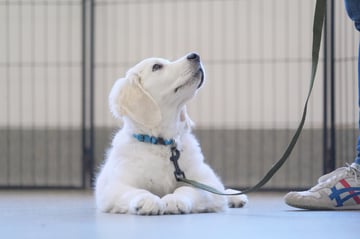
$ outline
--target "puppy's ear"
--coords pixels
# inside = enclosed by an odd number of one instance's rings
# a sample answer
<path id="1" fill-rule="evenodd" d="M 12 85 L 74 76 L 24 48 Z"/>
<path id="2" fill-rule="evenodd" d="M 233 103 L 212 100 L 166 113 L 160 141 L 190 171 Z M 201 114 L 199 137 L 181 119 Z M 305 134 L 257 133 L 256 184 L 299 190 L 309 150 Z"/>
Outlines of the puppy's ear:
<path id="1" fill-rule="evenodd" d="M 187 109 L 186 106 L 183 106 L 182 110 L 181 108 L 180 117 L 180 121 L 184 123 L 185 124 L 185 128 L 186 130 L 190 130 L 194 125 L 194 123 L 191 119 L 187 113 Z"/>
<path id="2" fill-rule="evenodd" d="M 127 116 L 136 122 L 146 127 L 152 128 L 157 126 L 161 120 L 161 113 L 159 107 L 155 101 L 149 93 L 144 90 L 140 82 L 139 76 L 135 74 L 130 74 L 125 78 L 119 79 L 114 85 L 112 89 L 109 97 L 109 101 L 110 109 L 113 114 L 116 118 L 120 118 L 123 116 Z"/>

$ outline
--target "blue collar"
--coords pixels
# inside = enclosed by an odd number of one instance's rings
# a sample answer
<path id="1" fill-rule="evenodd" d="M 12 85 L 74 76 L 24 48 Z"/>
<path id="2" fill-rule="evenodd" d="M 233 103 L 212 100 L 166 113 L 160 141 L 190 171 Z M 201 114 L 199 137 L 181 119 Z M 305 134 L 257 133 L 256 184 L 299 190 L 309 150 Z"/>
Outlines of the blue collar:
<path id="1" fill-rule="evenodd" d="M 184 171 L 181 170 L 179 166 L 178 161 L 180 157 L 180 152 L 176 147 L 175 140 L 173 139 L 165 139 L 161 137 L 156 137 L 143 134 L 133 134 L 133 137 L 139 141 L 156 145 L 164 145 L 166 146 L 171 145 L 171 153 L 170 160 L 174 165 L 175 169 L 174 174 L 176 181 L 181 181 L 182 179 L 186 179 Z"/>
<path id="2" fill-rule="evenodd" d="M 156 145 L 156 144 L 168 146 L 166 145 L 172 145 L 176 142 L 175 141 L 174 139 L 165 139 L 161 137 L 156 137 L 143 134 L 133 134 L 133 137 L 139 141 L 141 142 L 150 143 Z"/>

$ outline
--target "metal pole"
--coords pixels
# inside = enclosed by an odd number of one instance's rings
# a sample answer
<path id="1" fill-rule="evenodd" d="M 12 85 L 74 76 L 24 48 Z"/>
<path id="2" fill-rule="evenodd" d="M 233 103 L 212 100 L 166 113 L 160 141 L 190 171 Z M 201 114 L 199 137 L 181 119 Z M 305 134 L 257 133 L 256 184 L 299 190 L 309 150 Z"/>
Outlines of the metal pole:
<path id="1" fill-rule="evenodd" d="M 83 0 L 82 3 L 82 86 L 82 148 L 83 152 L 82 159 L 82 187 L 87 188 L 92 186 L 94 162 L 94 128 L 94 73 L 93 69 L 94 63 L 94 0 Z"/>
<path id="2" fill-rule="evenodd" d="M 323 119 L 324 123 L 323 128 L 323 173 L 328 173 L 334 170 L 336 165 L 336 143 L 335 112 L 336 108 L 335 103 L 335 76 L 334 53 L 335 52 L 334 45 L 335 38 L 334 37 L 334 0 L 329 0 L 327 6 L 327 12 L 325 21 L 324 42 L 324 94 Z"/>

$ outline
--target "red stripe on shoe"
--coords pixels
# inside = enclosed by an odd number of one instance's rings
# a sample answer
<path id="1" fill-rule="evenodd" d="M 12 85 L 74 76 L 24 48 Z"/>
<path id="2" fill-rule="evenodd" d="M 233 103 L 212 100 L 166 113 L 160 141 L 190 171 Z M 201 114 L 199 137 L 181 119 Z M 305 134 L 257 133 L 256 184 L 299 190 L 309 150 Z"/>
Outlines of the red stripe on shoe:
<path id="1" fill-rule="evenodd" d="M 349 188 L 351 187 L 348 182 L 344 179 L 343 179 L 339 181 L 345 188 Z M 357 196 L 353 196 L 353 198 L 357 204 L 360 204 L 360 198 Z M 350 194 L 354 194 L 355 192 L 353 191 L 349 191 Z"/>

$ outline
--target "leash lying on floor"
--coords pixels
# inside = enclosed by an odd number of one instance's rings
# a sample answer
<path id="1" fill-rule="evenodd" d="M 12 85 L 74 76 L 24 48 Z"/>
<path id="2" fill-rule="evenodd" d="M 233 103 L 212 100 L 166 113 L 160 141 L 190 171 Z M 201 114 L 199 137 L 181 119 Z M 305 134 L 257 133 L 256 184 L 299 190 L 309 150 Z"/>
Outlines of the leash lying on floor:
<path id="1" fill-rule="evenodd" d="M 179 151 L 176 148 L 176 146 L 171 148 L 172 155 L 170 159 L 174 164 L 175 168 L 174 174 L 177 181 L 185 183 L 197 188 L 216 194 L 221 195 L 225 195 L 229 196 L 234 195 L 239 195 L 255 191 L 257 190 L 267 183 L 286 161 L 290 155 L 299 138 L 305 122 L 307 113 L 308 103 L 313 89 L 318 62 L 319 54 L 322 32 L 323 25 L 326 9 L 326 0 L 317 0 L 315 9 L 313 25 L 313 32 L 312 55 L 312 66 L 310 84 L 309 89 L 306 100 L 304 105 L 302 117 L 298 127 L 289 144 L 282 156 L 272 167 L 262 180 L 254 186 L 243 191 L 239 193 L 229 194 L 221 192 L 214 188 L 199 182 L 186 178 L 184 172 L 181 171 L 177 163 L 177 161 L 180 155 Z"/>

